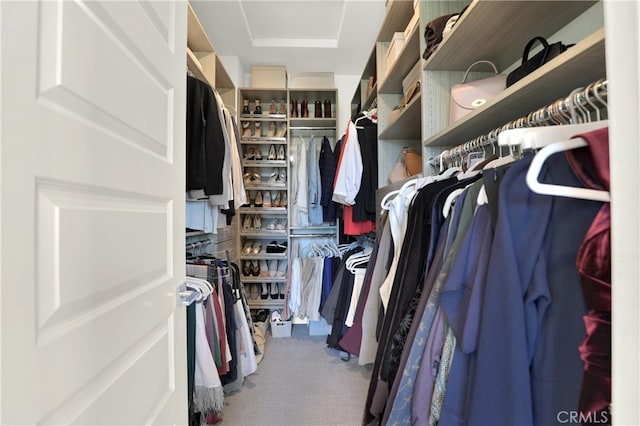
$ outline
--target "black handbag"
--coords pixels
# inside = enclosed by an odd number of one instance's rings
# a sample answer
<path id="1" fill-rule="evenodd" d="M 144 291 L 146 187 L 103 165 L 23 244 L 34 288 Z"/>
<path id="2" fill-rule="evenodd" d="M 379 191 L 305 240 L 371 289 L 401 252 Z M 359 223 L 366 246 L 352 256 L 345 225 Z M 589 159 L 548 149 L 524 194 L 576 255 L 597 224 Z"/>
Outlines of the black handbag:
<path id="1" fill-rule="evenodd" d="M 561 42 L 549 44 L 545 38 L 540 36 L 537 36 L 530 40 L 525 47 L 521 65 L 507 75 L 506 86 L 509 87 L 515 83 L 565 51 L 575 44 L 565 45 Z M 531 58 L 529 58 L 529 52 L 537 40 L 543 45 L 544 49 Z"/>

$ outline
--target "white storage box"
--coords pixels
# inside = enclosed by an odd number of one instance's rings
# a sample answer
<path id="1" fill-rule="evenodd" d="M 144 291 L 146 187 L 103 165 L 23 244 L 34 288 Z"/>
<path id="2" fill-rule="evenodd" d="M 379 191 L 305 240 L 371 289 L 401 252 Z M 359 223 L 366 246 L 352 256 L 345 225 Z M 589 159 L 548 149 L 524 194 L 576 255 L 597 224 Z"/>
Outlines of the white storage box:
<path id="1" fill-rule="evenodd" d="M 252 66 L 252 88 L 287 88 L 287 74 L 285 66 Z"/>
<path id="2" fill-rule="evenodd" d="M 412 68 L 407 74 L 402 81 L 403 94 L 406 94 L 408 90 L 412 85 L 416 81 L 420 79 L 421 70 L 420 65 L 420 61 L 419 59 Z"/>
<path id="3" fill-rule="evenodd" d="M 296 73 L 292 73 L 291 80 L 291 88 L 320 89 L 331 89 L 335 88 L 334 72 L 298 72 Z"/>
<path id="4" fill-rule="evenodd" d="M 395 32 L 390 44 L 387 52 L 386 61 L 386 72 L 388 73 L 395 62 L 401 51 L 403 50 L 405 41 L 403 32 Z"/>
<path id="5" fill-rule="evenodd" d="M 291 337 L 292 323 L 291 321 L 270 321 L 270 325 L 272 337 L 280 338 L 283 337 Z"/>

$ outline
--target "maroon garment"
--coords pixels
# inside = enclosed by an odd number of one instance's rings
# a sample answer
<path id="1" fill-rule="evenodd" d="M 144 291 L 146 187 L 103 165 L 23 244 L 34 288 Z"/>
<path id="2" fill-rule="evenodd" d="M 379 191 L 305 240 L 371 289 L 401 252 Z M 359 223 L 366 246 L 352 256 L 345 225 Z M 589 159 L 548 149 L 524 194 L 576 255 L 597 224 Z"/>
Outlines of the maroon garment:
<path id="1" fill-rule="evenodd" d="M 610 204 L 606 202 L 600 209 L 586 235 L 577 255 L 577 266 L 581 279 L 582 292 L 589 312 L 584 317 L 586 335 L 579 348 L 584 365 L 579 406 L 579 411 L 583 413 L 594 413 L 593 418 L 602 420 L 606 418 L 610 424 L 611 418 L 609 408 L 611 401 L 611 256 L 610 235 L 611 231 Z M 608 127 L 577 136 L 587 140 L 588 147 L 567 151 L 568 161 L 577 176 L 587 188 L 609 191 L 610 187 L 610 179 Z"/>

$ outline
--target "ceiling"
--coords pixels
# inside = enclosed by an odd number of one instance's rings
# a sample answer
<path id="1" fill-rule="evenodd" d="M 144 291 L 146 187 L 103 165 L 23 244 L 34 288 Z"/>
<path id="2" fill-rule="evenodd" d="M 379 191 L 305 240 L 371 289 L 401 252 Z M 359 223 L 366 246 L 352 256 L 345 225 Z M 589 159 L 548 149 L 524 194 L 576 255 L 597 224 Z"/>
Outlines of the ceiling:
<path id="1" fill-rule="evenodd" d="M 222 0 L 191 0 L 192 6 L 218 54 L 222 56 L 237 57 L 243 73 L 249 73 L 252 65 L 285 65 L 289 74 L 293 72 L 333 72 L 337 74 L 360 75 L 371 53 L 385 14 L 385 0 Z"/>

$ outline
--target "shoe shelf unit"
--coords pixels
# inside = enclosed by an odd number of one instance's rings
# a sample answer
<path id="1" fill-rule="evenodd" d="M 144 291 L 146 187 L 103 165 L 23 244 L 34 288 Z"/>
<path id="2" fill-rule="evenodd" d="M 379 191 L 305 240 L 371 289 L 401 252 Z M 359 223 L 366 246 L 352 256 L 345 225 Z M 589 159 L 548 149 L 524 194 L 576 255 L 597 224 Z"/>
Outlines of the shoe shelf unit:
<path id="1" fill-rule="evenodd" d="M 192 6 L 188 2 L 187 23 L 187 35 L 186 56 L 188 69 L 193 73 L 195 77 L 207 83 L 219 93 L 225 105 L 232 111 L 236 111 L 236 88 L 229 74 L 224 67 L 210 40 L 200 22 Z M 233 220 L 232 225 L 217 230 L 217 233 L 201 231 L 186 232 L 186 244 L 206 240 L 210 240 L 212 244 L 208 246 L 208 252 L 213 253 L 224 253 L 229 252 L 232 261 L 237 260 L 236 241 L 235 230 L 237 219 Z M 208 200 L 186 200 L 187 208 L 193 208 L 198 211 L 205 211 Z M 206 221 L 203 217 L 202 228 L 208 230 L 205 225 Z"/>
<path id="2" fill-rule="evenodd" d="M 237 104 L 240 110 L 239 120 L 243 155 L 243 170 L 248 198 L 248 203 L 239 209 L 239 241 L 241 265 L 241 279 L 247 289 L 248 301 L 251 308 L 282 308 L 284 301 L 284 286 L 286 282 L 286 265 L 288 265 L 288 250 L 281 253 L 267 253 L 266 246 L 274 241 L 279 244 L 288 243 L 288 208 L 282 205 L 288 201 L 289 168 L 287 159 L 288 151 L 288 89 L 239 88 Z M 248 244 L 260 244 L 261 248 L 256 252 L 247 253 L 242 249 Z M 275 276 L 279 269 L 285 271 L 279 276 Z M 254 271 L 246 276 L 244 271 Z M 256 218 L 260 220 L 256 230 Z M 277 226 L 282 229 L 268 229 Z"/>

